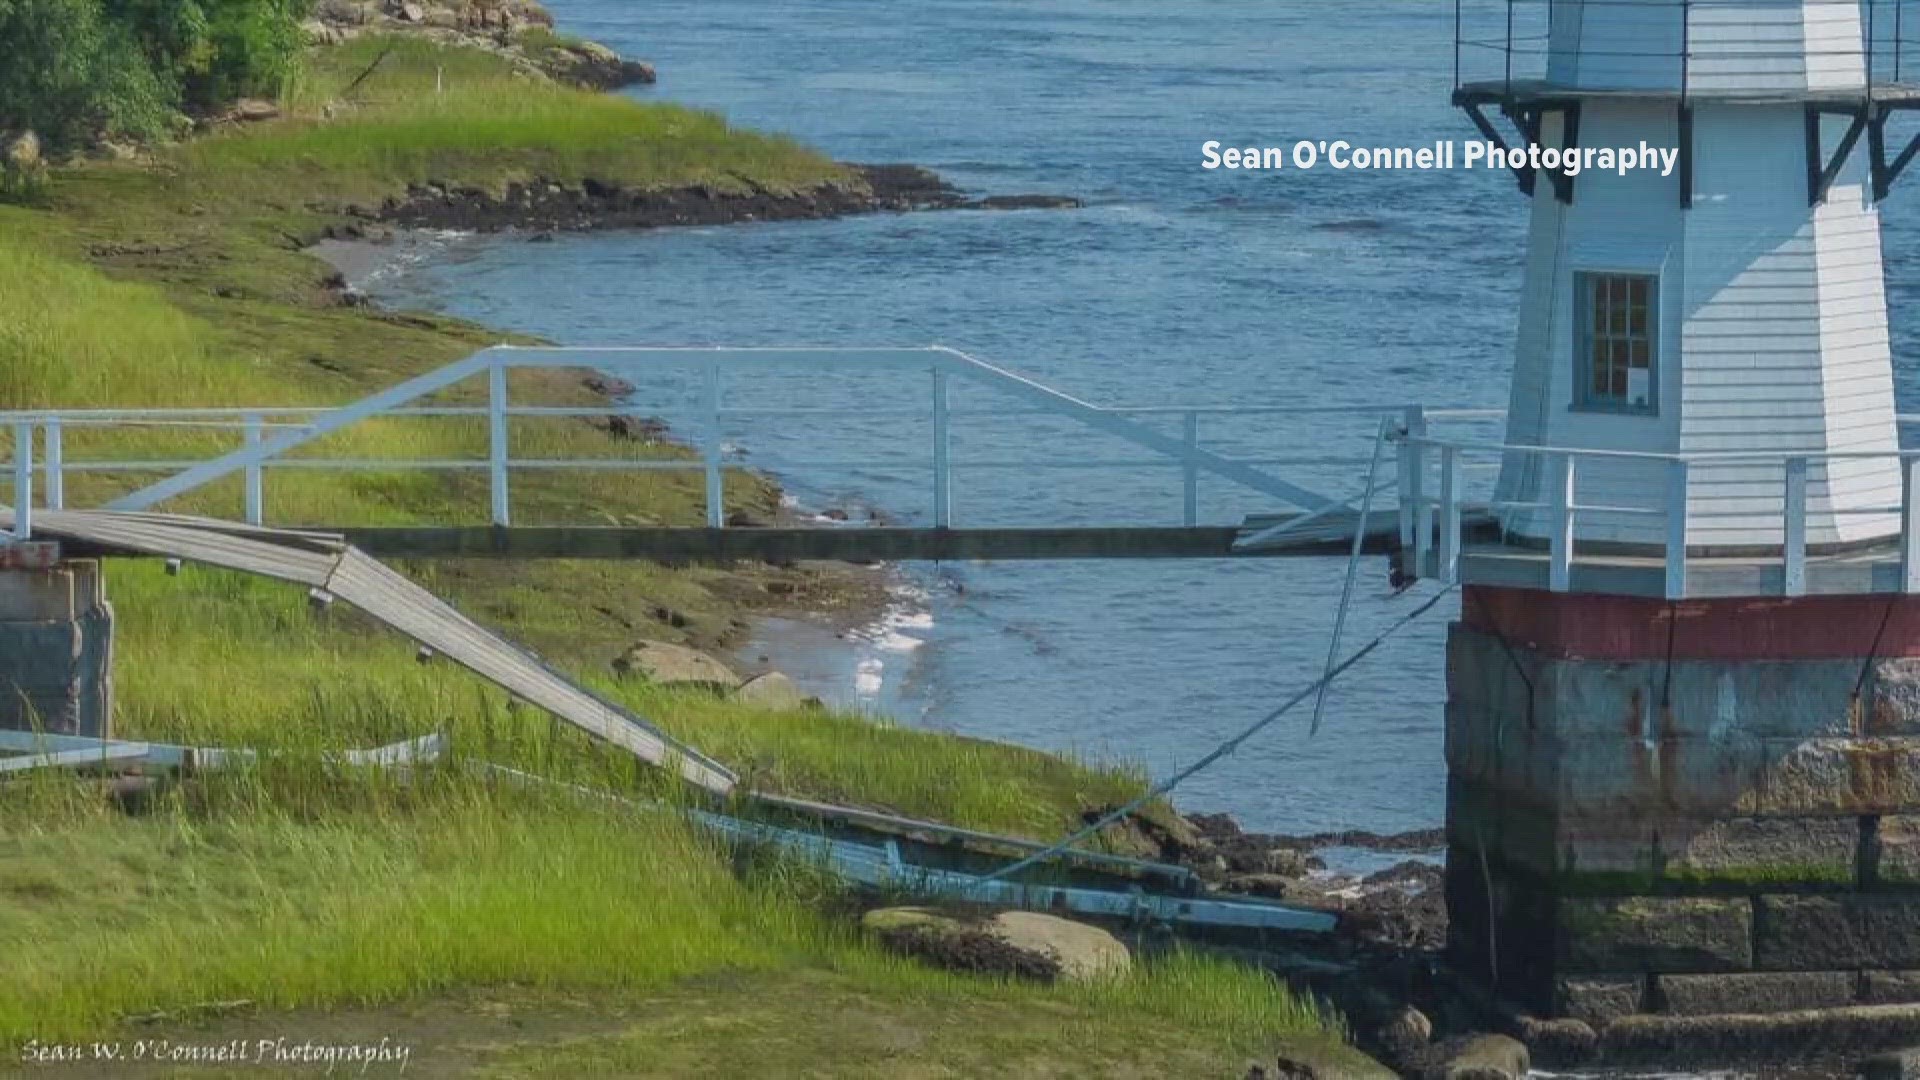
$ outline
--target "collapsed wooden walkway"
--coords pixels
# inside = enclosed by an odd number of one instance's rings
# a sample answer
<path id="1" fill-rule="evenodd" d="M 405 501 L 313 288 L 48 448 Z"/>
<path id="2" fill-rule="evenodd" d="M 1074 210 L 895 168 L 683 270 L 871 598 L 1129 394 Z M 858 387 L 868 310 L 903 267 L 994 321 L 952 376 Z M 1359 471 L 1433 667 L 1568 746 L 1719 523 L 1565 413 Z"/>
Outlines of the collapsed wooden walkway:
<path id="1" fill-rule="evenodd" d="M 773 796 L 740 789 L 737 775 L 469 619 L 432 594 L 348 543 L 340 534 L 272 529 L 206 518 L 112 511 L 40 511 L 34 525 L 37 536 L 86 550 L 177 559 L 304 584 L 318 600 L 346 602 L 522 699 L 657 766 L 673 770 L 700 791 L 765 814 L 812 823 L 798 828 L 695 808 L 687 810 L 695 823 L 734 842 L 767 844 L 823 864 L 855 883 L 1018 906 L 1065 909 L 1085 914 L 1265 931 L 1327 932 L 1338 923 L 1332 912 L 1245 897 L 1201 895 L 1198 880 L 1184 868 L 1078 850 L 1060 852 L 1052 862 L 1098 878 L 1094 884 L 1005 880 L 948 864 L 955 847 L 980 855 L 1031 854 L 1045 845 L 872 811 Z M 185 768 L 252 758 L 251 752 L 19 732 L 0 732 L 0 773 L 52 768 L 110 767 L 118 763 Z M 410 743 L 336 755 L 342 763 L 403 767 L 436 759 L 444 748 L 435 736 Z M 0 507 L 0 529 L 10 525 L 11 511 Z M 1171 894 L 1144 885 L 1172 886 Z M 552 783 L 516 773 L 529 782 Z"/>

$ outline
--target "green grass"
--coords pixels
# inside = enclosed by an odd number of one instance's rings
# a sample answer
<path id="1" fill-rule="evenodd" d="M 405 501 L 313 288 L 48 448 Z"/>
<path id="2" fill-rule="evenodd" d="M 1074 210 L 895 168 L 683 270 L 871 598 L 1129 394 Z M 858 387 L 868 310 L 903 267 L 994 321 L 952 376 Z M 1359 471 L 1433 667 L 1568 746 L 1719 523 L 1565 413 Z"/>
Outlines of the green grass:
<path id="1" fill-rule="evenodd" d="M 58 776 L 0 787 L 0 933 L 9 961 L 0 989 L 0 1045 L 139 1030 L 127 1018 L 160 1010 L 194 1031 L 202 1004 L 245 998 L 261 1016 L 377 1034 L 446 1008 L 466 1031 L 470 995 L 511 995 L 533 1027 L 480 1050 L 448 1034 L 441 1058 L 506 1075 L 763 1075 L 784 1055 L 805 1055 L 791 1075 L 1231 1075 L 1262 1047 L 1324 1038 L 1325 1020 L 1258 972 L 1178 955 L 1104 986 L 1047 989 L 945 975 L 881 954 L 836 914 L 843 900 L 808 867 L 738 862 L 663 814 L 639 815 L 482 783 L 458 768 L 403 781 L 326 767 L 318 753 L 446 731 L 459 761 L 488 760 L 641 798 L 675 795 L 662 777 L 542 716 L 508 710 L 502 695 L 448 664 L 417 665 L 411 645 L 345 610 L 315 617 L 298 588 L 192 566 L 175 579 L 150 562 L 109 566 L 119 624 L 116 723 L 125 736 L 281 750 L 269 767 L 200 779 L 133 819 Z M 531 176 L 640 185 L 798 186 L 846 179 L 838 165 L 787 140 L 734 130 L 713 115 L 530 84 L 490 54 L 401 41 L 350 93 L 347 88 L 393 43 L 366 41 L 320 53 L 289 91 L 289 118 L 159 151 L 152 160 L 60 170 L 43 200 L 0 210 L 0 408 L 343 403 L 501 340 L 503 334 L 442 317 L 345 307 L 304 245 L 341 220 L 338 202 L 378 200 L 426 179 L 491 187 Z M 1137 770 L 1093 768 L 1019 748 L 902 729 L 861 717 L 746 710 L 705 693 L 615 684 L 605 664 L 641 636 L 724 648 L 780 584 L 810 606 L 858 608 L 874 585 L 847 572 L 753 566 L 705 569 L 611 563 L 451 561 L 407 569 L 422 582 L 771 790 L 882 807 L 979 828 L 1051 839 L 1143 788 Z M 337 525 L 477 520 L 487 497 L 480 474 L 383 471 L 344 476 L 277 474 L 269 483 L 269 521 Z M 572 473 L 521 486 L 514 509 L 520 522 L 696 523 L 702 512 L 698 475 Z M 344 431 L 307 451 L 363 457 L 480 457 L 486 443 L 478 422 L 394 420 Z M 238 444 L 234 433 L 159 428 L 115 434 L 69 430 L 68 460 L 201 457 Z M 514 427 L 515 454 L 673 456 L 680 448 L 618 441 L 583 421 L 525 420 Z M 525 404 L 602 404 L 577 372 L 517 376 L 514 397 Z M 767 513 L 777 492 L 744 472 L 728 475 L 728 505 Z M 70 497 L 87 505 L 146 479 L 123 472 L 73 479 Z M 174 507 L 235 516 L 241 495 L 230 481 Z M 472 403 L 475 387 L 436 400 Z"/>
<path id="2" fill-rule="evenodd" d="M 250 1012 L 371 1010 L 367 1026 L 384 1034 L 412 1007 L 474 987 L 514 987 L 542 1002 L 588 999 L 631 1005 L 634 993 L 658 995 L 699 1026 L 665 1025 L 660 1007 L 635 1009 L 642 1022 L 595 1039 L 504 1053 L 499 1074 L 742 1075 L 751 1061 L 798 1051 L 813 1075 L 863 1075 L 876 1023 L 913 1043 L 883 1049 L 929 1075 L 1023 1075 L 1016 1063 L 1043 1058 L 1073 1062 L 1097 1049 L 1121 1060 L 1179 1060 L 1223 1076 L 1248 1055 L 1293 1039 L 1326 1045 L 1327 1019 L 1260 972 L 1177 952 L 1142 963 L 1133 974 L 1101 983 L 1044 987 L 945 974 L 880 952 L 834 914 L 832 885 L 808 867 L 734 857 L 663 811 L 638 811 L 484 782 L 451 767 L 402 779 L 347 770 L 326 771 L 309 761 L 213 775 L 132 821 L 76 797 L 70 786 L 43 780 L 8 788 L 0 808 L 15 825 L 0 842 L 0 937 L 10 942 L 8 979 L 0 982 L 0 1045 L 109 1038 L 129 1017 L 161 1012 L 178 1027 L 211 1006 L 243 1001 Z"/>
<path id="3" fill-rule="evenodd" d="M 244 131 L 191 143 L 177 156 L 186 169 L 207 175 L 294 176 L 301 185 L 334 198 L 364 198 L 406 183 L 439 181 L 497 190 L 509 182 L 535 178 L 573 184 L 589 178 L 634 189 L 707 185 L 723 190 L 801 190 L 830 182 L 852 182 L 848 169 L 790 139 L 735 129 L 717 114 L 668 104 L 635 102 L 622 96 L 531 83 L 498 58 L 409 39 L 375 38 L 328 51 L 305 77 L 296 100 L 301 116 L 264 132 Z M 314 102 L 334 102 L 335 119 L 318 118 Z M 348 86 L 369 68 L 374 72 L 349 92 Z"/>

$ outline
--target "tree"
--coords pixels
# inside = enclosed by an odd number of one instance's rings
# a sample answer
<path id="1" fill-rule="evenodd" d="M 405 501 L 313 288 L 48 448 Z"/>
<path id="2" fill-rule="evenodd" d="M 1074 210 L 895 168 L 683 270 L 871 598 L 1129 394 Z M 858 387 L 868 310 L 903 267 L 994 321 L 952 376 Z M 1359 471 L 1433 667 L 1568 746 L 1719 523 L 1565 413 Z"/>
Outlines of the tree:
<path id="1" fill-rule="evenodd" d="M 73 144 L 98 136 L 127 135 L 146 138 L 162 131 L 169 111 L 170 95 L 126 30 L 104 19 L 98 0 L 0 0 L 0 84 L 0 130 L 35 130 L 54 148 Z"/>
<path id="2" fill-rule="evenodd" d="M 210 111 L 241 96 L 275 94 L 304 43 L 299 25 L 310 5 L 306 0 L 104 0 L 107 19 L 126 28 L 154 70 L 178 89 L 180 104 L 191 111 Z"/>

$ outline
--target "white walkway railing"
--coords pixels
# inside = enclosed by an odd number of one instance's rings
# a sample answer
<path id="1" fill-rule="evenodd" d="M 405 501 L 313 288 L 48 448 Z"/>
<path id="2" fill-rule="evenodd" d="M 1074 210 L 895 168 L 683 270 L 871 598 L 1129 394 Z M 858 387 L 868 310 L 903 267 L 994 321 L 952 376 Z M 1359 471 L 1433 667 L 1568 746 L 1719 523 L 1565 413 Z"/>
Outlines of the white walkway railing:
<path id="1" fill-rule="evenodd" d="M 11 475 L 16 537 L 31 535 L 31 507 L 67 508 L 69 479 L 87 474 L 158 474 L 163 478 L 111 499 L 100 509 L 147 510 L 226 478 L 240 476 L 245 520 L 265 524 L 268 474 L 284 470 L 344 472 L 397 470 L 485 472 L 489 522 L 511 525 L 516 475 L 553 470 L 620 470 L 699 473 L 704 476 L 706 524 L 718 528 L 727 524 L 723 472 L 748 465 L 745 453 L 730 443 L 725 424 L 751 424 L 779 416 L 822 416 L 835 412 L 797 401 L 762 406 L 731 400 L 725 376 L 746 377 L 748 386 L 773 371 L 802 376 L 850 372 L 887 374 L 913 405 L 906 408 L 868 407 L 841 410 L 864 419 L 912 417 L 924 422 L 925 444 L 887 445 L 890 461 L 779 461 L 775 467 L 784 478 L 813 468 L 847 470 L 918 460 L 926 478 L 923 506 L 935 528 L 955 526 L 956 471 L 996 469 L 1046 474 L 1073 469 L 1168 469 L 1179 473 L 1180 519 L 1187 527 L 1201 523 L 1201 479 L 1214 478 L 1274 506 L 1330 513 L 1350 502 L 1323 494 L 1289 475 L 1306 469 L 1342 488 L 1368 465 L 1364 451 L 1381 414 L 1414 433 L 1426 431 L 1418 406 L 1097 406 L 953 349 L 661 348 L 534 348 L 497 346 L 342 407 L 35 410 L 0 414 L 0 428 L 12 427 Z M 674 424 L 670 436 L 695 452 L 687 458 L 523 457 L 511 453 L 510 425 L 525 418 L 643 419 L 660 411 L 646 400 L 598 408 L 524 404 L 510 396 L 510 372 L 540 369 L 589 369 L 628 379 L 671 373 L 696 378 L 698 401 L 689 425 Z M 483 420 L 485 456 L 430 459 L 316 456 L 314 443 L 364 422 L 399 418 Z M 215 433 L 221 445 L 198 457 L 78 459 L 69 452 L 70 435 L 104 429 L 131 432 L 152 429 Z M 1217 447 L 1209 432 L 1228 419 L 1283 428 L 1310 418 L 1352 434 L 1350 453 L 1328 452 L 1324 438 L 1298 453 L 1251 455 Z M 960 460 L 953 435 L 964 420 L 1036 417 L 1068 420 L 1080 437 L 1028 446 L 994 446 L 992 456 Z M 993 408 L 955 408 L 952 394 L 963 384 L 991 391 Z M 484 382 L 483 403 L 435 404 L 431 399 L 447 390 Z M 1092 436 L 1133 446 L 1130 457 L 1098 456 Z M 1036 480 L 1033 499 L 1043 503 L 1048 488 Z"/>
<path id="2" fill-rule="evenodd" d="M 1484 510 L 1508 528 L 1520 516 L 1546 525 L 1546 587 L 1555 592 L 1571 591 L 1577 541 L 1590 542 L 1581 526 L 1598 518 L 1642 521 L 1660 538 L 1654 545 L 1625 543 L 1616 546 L 1623 556 L 1660 557 L 1664 596 L 1674 600 L 1689 596 L 1689 569 L 1712 563 L 1768 561 L 1780 569 L 1778 595 L 1799 596 L 1808 593 L 1810 478 L 1843 463 L 1896 462 L 1901 489 L 1898 505 L 1821 505 L 1819 520 L 1837 530 L 1842 519 L 1883 519 L 1886 528 L 1865 528 L 1859 542 L 1837 543 L 1855 563 L 1898 560 L 1900 592 L 1920 593 L 1920 450 L 1878 452 L 1665 454 L 1630 451 L 1573 449 L 1438 439 L 1416 431 L 1395 436 L 1400 451 L 1402 535 L 1413 556 L 1411 566 L 1449 583 L 1459 581 L 1469 509 Z M 1690 485 L 1703 469 L 1733 467 L 1771 479 L 1746 481 L 1749 493 L 1718 515 L 1734 522 L 1723 527 L 1732 534 L 1759 537 L 1757 542 L 1718 545 L 1700 533 L 1716 516 L 1688 503 L 1701 494 Z M 1542 479 L 1537 500 L 1470 497 L 1471 473 L 1484 476 L 1503 467 L 1535 467 Z M 1638 497 L 1623 498 L 1620 466 L 1656 480 Z M 1902 426 L 1920 425 L 1920 416 L 1901 415 Z M 1589 485 L 1589 475 L 1610 472 L 1607 478 Z M 1751 493 L 1770 484 L 1775 495 Z M 1754 554 L 1755 549 L 1777 550 L 1777 555 Z"/>

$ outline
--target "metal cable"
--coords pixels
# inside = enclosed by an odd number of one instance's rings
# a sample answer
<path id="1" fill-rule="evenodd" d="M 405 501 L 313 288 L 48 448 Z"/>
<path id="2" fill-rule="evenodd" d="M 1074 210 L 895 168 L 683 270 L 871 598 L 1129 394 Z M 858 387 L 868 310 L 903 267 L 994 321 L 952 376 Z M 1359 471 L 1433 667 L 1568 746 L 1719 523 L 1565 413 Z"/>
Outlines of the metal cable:
<path id="1" fill-rule="evenodd" d="M 1396 633 L 1422 616 L 1457 588 L 1458 584 L 1449 584 L 1401 618 L 1312 683 L 1303 688 L 1278 707 L 1195 762 L 1152 787 L 1146 792 L 1053 845 L 980 878 L 982 885 L 1003 879 L 1066 853 L 1113 823 L 1131 815 L 1147 804 L 1170 793 L 1181 784 L 1235 751 L 1243 744 L 1361 661 Z"/>

